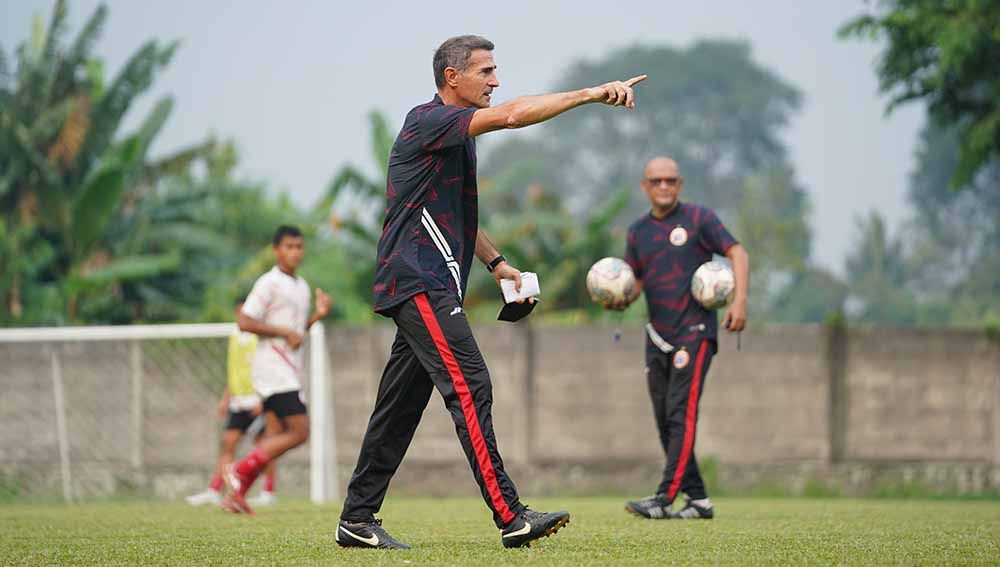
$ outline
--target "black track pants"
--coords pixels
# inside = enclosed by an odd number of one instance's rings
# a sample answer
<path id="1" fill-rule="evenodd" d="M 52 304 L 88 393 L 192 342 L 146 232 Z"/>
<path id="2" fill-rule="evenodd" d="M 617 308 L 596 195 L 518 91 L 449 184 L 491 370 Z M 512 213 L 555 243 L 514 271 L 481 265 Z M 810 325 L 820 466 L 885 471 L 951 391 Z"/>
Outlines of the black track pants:
<path id="1" fill-rule="evenodd" d="M 647 352 L 647 380 L 657 426 L 666 461 L 662 479 L 656 492 L 672 502 L 679 492 L 684 492 L 689 498 L 698 499 L 707 497 L 705 486 L 699 471 L 694 452 L 700 397 L 704 389 L 704 383 L 715 349 L 714 342 L 703 340 L 692 345 L 684 346 L 668 354 L 657 352 Z"/>
<path id="2" fill-rule="evenodd" d="M 357 465 L 350 481 L 341 518 L 348 521 L 368 521 L 380 509 L 391 479 L 403 459 L 434 388 L 439 390 L 452 417 L 459 438 L 486 503 L 492 511 L 496 525 L 503 528 L 525 507 L 519 501 L 516 488 L 506 473 L 497 447 L 491 418 L 492 388 L 489 374 L 460 303 L 451 293 L 442 290 L 419 294 L 393 310 L 390 314 L 397 326 L 397 335 L 381 380 L 373 412 L 364 437 Z"/>

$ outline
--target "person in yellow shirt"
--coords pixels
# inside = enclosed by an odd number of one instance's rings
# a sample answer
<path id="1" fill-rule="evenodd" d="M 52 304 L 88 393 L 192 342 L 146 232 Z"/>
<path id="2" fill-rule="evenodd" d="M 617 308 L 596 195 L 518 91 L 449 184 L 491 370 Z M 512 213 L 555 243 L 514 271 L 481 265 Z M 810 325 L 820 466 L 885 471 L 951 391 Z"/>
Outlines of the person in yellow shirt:
<path id="1" fill-rule="evenodd" d="M 227 353 L 227 384 L 217 407 L 218 417 L 227 421 L 222 436 L 220 451 L 215 471 L 208 488 L 204 491 L 187 497 L 187 503 L 194 506 L 220 503 L 223 480 L 221 474 L 225 466 L 233 462 L 237 445 L 247 433 L 254 433 L 257 440 L 267 434 L 265 422 L 261 414 L 261 400 L 254 388 L 251 375 L 251 365 L 257 348 L 258 338 L 253 333 L 243 332 L 236 327 L 229 338 Z M 265 470 L 265 483 L 259 495 L 250 501 L 257 506 L 274 504 L 275 467 L 272 461 Z M 234 306 L 237 316 L 242 308 L 244 301 L 241 297 Z"/>

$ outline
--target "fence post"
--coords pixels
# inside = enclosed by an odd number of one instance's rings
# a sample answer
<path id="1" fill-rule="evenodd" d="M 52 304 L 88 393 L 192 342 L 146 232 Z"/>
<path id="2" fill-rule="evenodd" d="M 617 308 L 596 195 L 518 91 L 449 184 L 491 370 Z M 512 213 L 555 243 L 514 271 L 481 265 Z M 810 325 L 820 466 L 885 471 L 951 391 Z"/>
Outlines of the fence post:
<path id="1" fill-rule="evenodd" d="M 143 466 L 143 390 L 144 374 L 141 342 L 137 340 L 131 342 L 131 409 L 130 414 L 132 446 L 131 451 L 131 463 L 134 469 L 141 470 Z"/>
<path id="2" fill-rule="evenodd" d="M 55 408 L 56 426 L 59 451 L 62 488 L 64 499 L 68 502 L 72 500 L 72 485 L 68 433 L 66 419 L 66 412 L 61 361 L 57 352 L 57 347 L 53 346 L 50 350 L 51 370 Z"/>
<path id="3" fill-rule="evenodd" d="M 994 392 L 992 404 L 993 428 L 993 453 L 992 464 L 995 472 L 994 476 L 997 480 L 993 487 L 995 489 L 1000 488 L 1000 372 L 994 372 Z M 988 339 L 990 342 L 990 346 L 994 363 L 993 368 L 1000 368 L 1000 342 L 994 339 Z"/>
<path id="4" fill-rule="evenodd" d="M 522 380 L 521 405 L 523 409 L 524 422 L 521 426 L 523 433 L 523 453 L 527 465 L 534 465 L 535 448 L 537 398 L 535 385 L 537 362 L 536 334 L 535 329 L 530 321 L 525 321 L 520 324 L 522 333 L 517 333 L 523 336 L 523 346 L 522 350 L 525 362 L 524 373 Z"/>
<path id="5" fill-rule="evenodd" d="M 828 373 L 828 422 L 829 463 L 839 463 L 845 460 L 847 451 L 846 442 L 847 436 L 849 395 L 847 382 L 848 346 L 847 328 L 843 322 L 838 321 L 826 324 L 827 345 L 826 362 Z"/>
<path id="6" fill-rule="evenodd" d="M 339 485 L 336 466 L 336 444 L 334 422 L 334 403 L 327 365 L 327 348 L 324 325 L 318 321 L 310 330 L 310 403 L 311 421 L 310 462 L 310 498 L 313 503 L 320 504 L 339 499 Z"/>

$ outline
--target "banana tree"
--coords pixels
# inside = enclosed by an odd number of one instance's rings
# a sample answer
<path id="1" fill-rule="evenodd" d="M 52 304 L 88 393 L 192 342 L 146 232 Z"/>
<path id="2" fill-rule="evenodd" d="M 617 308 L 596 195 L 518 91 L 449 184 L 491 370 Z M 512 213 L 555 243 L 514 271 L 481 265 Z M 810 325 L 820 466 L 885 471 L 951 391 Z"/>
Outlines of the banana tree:
<path id="1" fill-rule="evenodd" d="M 135 234 L 120 229 L 155 189 L 159 179 L 196 159 L 210 147 L 210 143 L 199 144 L 157 161 L 148 159 L 148 149 L 170 114 L 173 103 L 169 97 L 160 100 L 137 131 L 123 138 L 118 135 L 122 120 L 136 98 L 150 87 L 156 75 L 170 60 L 177 45 L 148 41 L 128 60 L 115 78 L 105 85 L 103 65 L 91 52 L 107 17 L 107 8 L 99 6 L 69 46 L 62 41 L 66 33 L 67 2 L 58 0 L 47 27 L 36 17 L 30 39 L 17 49 L 17 72 L 7 73 L 7 56 L 0 50 L 0 211 L 4 222 L 3 245 L 8 252 L 0 256 L 0 291 L 5 299 L 0 318 L 18 321 L 26 312 L 23 304 L 27 289 L 49 289 L 43 312 L 31 311 L 39 321 L 60 322 L 77 320 L 81 301 L 88 295 L 114 297 L 123 283 L 153 279 L 178 269 L 177 251 L 154 253 L 128 239 Z M 28 261 L 22 257 L 35 248 L 51 251 Z M 54 288 L 57 300 L 50 297 Z"/>
<path id="2" fill-rule="evenodd" d="M 375 272 L 377 243 L 382 231 L 381 223 L 385 204 L 386 173 L 394 137 L 385 115 L 373 110 L 369 115 L 371 130 L 370 146 L 379 174 L 375 177 L 366 176 L 357 166 L 348 163 L 338 171 L 322 196 L 311 209 L 309 224 L 317 229 L 318 236 L 330 238 L 329 246 L 336 248 L 336 257 L 327 261 L 344 263 L 337 282 L 329 282 L 338 288 L 335 310 L 344 317 L 357 320 L 370 318 L 371 290 Z"/>

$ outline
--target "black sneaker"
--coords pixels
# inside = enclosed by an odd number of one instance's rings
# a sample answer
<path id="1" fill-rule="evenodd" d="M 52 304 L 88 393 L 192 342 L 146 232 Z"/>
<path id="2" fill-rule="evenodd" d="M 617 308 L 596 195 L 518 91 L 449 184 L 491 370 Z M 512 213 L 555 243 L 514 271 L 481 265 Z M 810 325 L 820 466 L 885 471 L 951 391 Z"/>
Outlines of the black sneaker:
<path id="1" fill-rule="evenodd" d="M 411 549 L 410 545 L 398 541 L 388 534 L 381 526 L 382 521 L 377 519 L 370 522 L 349 522 L 341 520 L 338 527 L 335 538 L 338 545 L 342 547 L 355 547 L 379 549 Z"/>
<path id="2" fill-rule="evenodd" d="M 712 519 L 714 516 L 714 509 L 707 497 L 701 504 L 688 499 L 685 505 L 681 510 L 675 512 L 671 511 L 669 515 L 670 519 Z"/>
<path id="3" fill-rule="evenodd" d="M 530 542 L 553 534 L 570 522 L 570 514 L 565 511 L 550 513 L 537 512 L 526 508 L 503 529 L 501 538 L 504 547 L 509 548 L 530 546 Z"/>
<path id="4" fill-rule="evenodd" d="M 638 516 L 650 519 L 669 519 L 672 513 L 671 508 L 671 504 L 661 495 L 655 495 L 636 501 L 630 501 L 626 503 L 625 510 Z"/>

